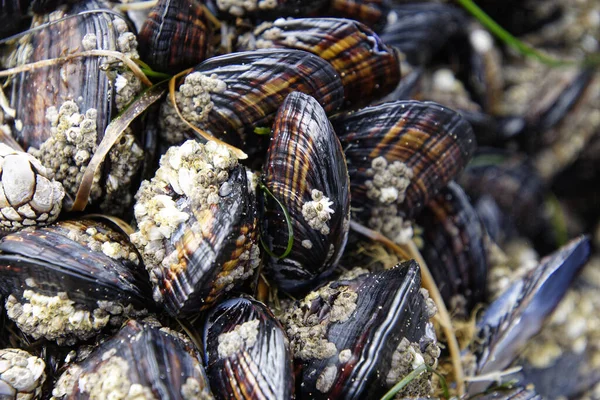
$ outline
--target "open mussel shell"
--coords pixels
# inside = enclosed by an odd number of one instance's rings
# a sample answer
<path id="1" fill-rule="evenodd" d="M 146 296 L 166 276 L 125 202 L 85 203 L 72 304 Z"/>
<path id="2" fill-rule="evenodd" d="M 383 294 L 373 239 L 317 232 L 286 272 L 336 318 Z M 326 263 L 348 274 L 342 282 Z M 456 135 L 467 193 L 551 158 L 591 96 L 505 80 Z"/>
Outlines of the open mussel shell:
<path id="1" fill-rule="evenodd" d="M 271 23 L 261 24 L 254 32 L 254 43 L 247 43 L 248 46 L 275 48 L 291 48 L 308 51 L 321 57 L 330 62 L 341 78 L 344 88 L 345 106 L 353 108 L 366 105 L 390 92 L 397 86 L 400 79 L 400 66 L 395 52 L 384 44 L 374 32 L 366 26 L 358 22 L 346 19 L 326 18 L 306 18 L 304 19 L 279 19 Z"/>
<path id="2" fill-rule="evenodd" d="M 400 50 L 412 66 L 423 65 L 429 62 L 432 58 L 452 37 L 464 32 L 468 22 L 465 15 L 460 9 L 447 4 L 429 3 L 416 3 L 412 4 L 394 4 L 390 11 L 389 21 L 380 36 L 383 42 Z"/>
<path id="3" fill-rule="evenodd" d="M 128 316 L 142 315 L 153 308 L 148 278 L 137 252 L 125 235 L 106 223 L 89 219 L 80 219 L 59 222 L 47 227 L 25 229 L 8 235 L 0 239 L 0 292 L 6 301 L 5 305 L 9 318 L 16 322 L 21 330 L 37 339 L 41 337 L 61 343 L 71 343 L 78 339 L 84 340 L 93 336 L 109 324 L 118 325 Z"/>
<path id="4" fill-rule="evenodd" d="M 420 364 L 435 365 L 439 352 L 433 327 L 429 320 L 435 313 L 435 307 L 424 291 L 420 290 L 421 277 L 418 264 L 414 261 L 408 261 L 388 270 L 371 274 L 351 271 L 346 275 L 315 290 L 289 308 L 281 318 L 292 347 L 298 372 L 296 378 L 297 390 L 303 398 L 328 399 L 379 399 L 395 384 Z M 400 394 L 412 397 L 427 396 L 431 391 L 430 374 L 424 373 L 408 385 Z"/>
<path id="5" fill-rule="evenodd" d="M 273 134 L 264 169 L 264 184 L 271 194 L 263 193 L 264 209 L 262 235 L 271 253 L 266 269 L 285 292 L 296 292 L 304 290 L 322 274 L 332 269 L 343 252 L 349 229 L 349 185 L 347 168 L 341 146 L 323 109 L 314 98 L 295 91 L 288 96 L 279 109 L 273 128 Z M 293 232 L 293 242 L 291 251 L 287 256 L 280 258 L 286 251 L 289 242 L 288 225 L 282 206 L 287 210 Z"/>
<path id="6" fill-rule="evenodd" d="M 153 285 L 155 301 L 163 303 L 169 314 L 177 316 L 194 314 L 209 306 L 221 295 L 237 287 L 253 275 L 260 262 L 259 247 L 257 243 L 257 216 L 254 196 L 249 191 L 246 170 L 226 147 L 211 141 L 204 145 L 191 139 L 180 146 L 172 146 L 161 159 L 160 167 L 151 181 L 144 181 L 136 197 L 135 215 L 139 228 L 131 237 L 132 241 L 140 250 Z"/>
<path id="7" fill-rule="evenodd" d="M 430 270 L 448 308 L 461 315 L 467 317 L 476 305 L 484 302 L 488 268 L 484 242 L 485 230 L 475 210 L 470 203 L 468 198 L 458 184 L 451 182 L 446 188 L 442 189 L 434 199 L 430 201 L 415 221 L 423 230 L 422 236 L 423 244 L 421 252 Z"/>
<path id="8" fill-rule="evenodd" d="M 412 218 L 452 179 L 461 171 L 470 159 L 476 145 L 471 127 L 459 114 L 434 102 L 398 101 L 365 108 L 356 112 L 338 115 L 331 119 L 335 131 L 339 137 L 346 156 L 351 185 L 352 208 L 358 220 L 367 221 L 370 227 L 381 231 L 394 240 L 401 241 L 400 234 L 393 228 L 403 222 L 393 222 L 399 217 Z M 394 226 L 387 227 L 391 221 Z"/>
<path id="9" fill-rule="evenodd" d="M 164 399 L 213 399 L 209 385 L 197 351 L 185 336 L 166 329 L 131 320 L 117 334 L 98 347 L 83 361 L 70 367 L 58 381 L 52 393 L 57 399 L 122 398 Z"/>
<path id="10" fill-rule="evenodd" d="M 17 112 L 12 124 L 12 135 L 25 151 L 31 152 L 50 172 L 52 178 L 62 183 L 69 198 L 74 199 L 85 169 L 103 138 L 108 124 L 141 90 L 141 82 L 131 71 L 116 60 L 93 56 L 85 56 L 20 73 L 12 77 L 7 93 L 11 106 Z M 124 20 L 97 0 L 75 3 L 67 13 L 57 11 L 51 16 L 38 17 L 42 24 L 19 40 L 7 58 L 5 68 L 41 61 L 46 61 L 89 50 L 108 50 L 122 53 L 137 59 L 137 40 Z M 135 123 L 119 143 L 113 147 L 94 179 L 89 201 L 107 212 L 118 214 L 130 205 L 134 196 L 130 190 L 144 158 L 141 142 L 133 130 Z"/>
<path id="11" fill-rule="evenodd" d="M 256 128 L 270 127 L 277 110 L 289 93 L 298 91 L 311 95 L 323 106 L 327 113 L 335 111 L 342 105 L 344 92 L 340 78 L 330 63 L 310 53 L 298 50 L 269 49 L 257 51 L 235 53 L 214 57 L 198 65 L 192 74 L 188 75 L 176 93 L 177 103 L 184 118 L 194 125 L 232 145 L 251 153 L 260 137 L 255 132 Z M 162 135 L 169 142 L 179 142 L 182 138 L 182 132 L 187 132 L 188 128 L 177 116 L 171 103 L 164 103 L 161 111 Z"/>
<path id="12" fill-rule="evenodd" d="M 590 254 L 590 243 L 588 237 L 579 237 L 540 261 L 539 265 L 524 277 L 516 282 L 491 304 L 477 324 L 477 337 L 471 349 L 476 357 L 476 372 L 481 375 L 494 371 L 500 371 L 507 367 L 518 355 L 529 339 L 541 329 L 544 320 L 558 304 L 568 289 L 575 275 L 586 262 Z M 482 383 L 472 383 L 469 387 L 469 393 L 476 393 L 486 386 Z"/>
<path id="13" fill-rule="evenodd" d="M 211 43 L 214 28 L 211 21 L 207 15 L 208 10 L 197 0 L 161 0 L 150 12 L 138 36 L 140 47 L 140 55 L 142 60 L 155 70 L 167 72 L 177 72 L 196 65 L 212 54 Z"/>
<path id="14" fill-rule="evenodd" d="M 292 358 L 289 343 L 281 325 L 265 305 L 257 301 L 244 298 L 237 298 L 223 302 L 211 309 L 206 318 L 204 329 L 204 351 L 208 376 L 213 390 L 217 398 L 228 399 L 234 398 L 255 399 L 294 399 L 294 380 Z"/>

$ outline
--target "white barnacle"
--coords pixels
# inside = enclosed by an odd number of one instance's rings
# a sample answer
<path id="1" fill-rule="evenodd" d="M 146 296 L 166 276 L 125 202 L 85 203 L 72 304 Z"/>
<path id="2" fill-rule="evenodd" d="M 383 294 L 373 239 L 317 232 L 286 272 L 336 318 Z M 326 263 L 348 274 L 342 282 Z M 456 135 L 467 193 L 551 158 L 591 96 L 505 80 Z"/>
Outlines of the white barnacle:
<path id="1" fill-rule="evenodd" d="M 246 350 L 254 346 L 258 338 L 260 320 L 256 319 L 254 320 L 248 321 L 238 325 L 232 331 L 221 334 L 218 338 L 218 352 L 220 358 L 226 358 L 231 356 L 242 350 Z"/>
<path id="2" fill-rule="evenodd" d="M 328 197 L 324 196 L 322 192 L 314 188 L 311 193 L 312 201 L 309 201 L 303 204 L 302 209 L 302 215 L 311 228 L 317 230 L 323 235 L 327 235 L 330 233 L 330 229 L 327 223 L 331 218 L 334 211 L 331 207 L 333 203 Z"/>
<path id="3" fill-rule="evenodd" d="M 7 348 L 0 350 L 0 381 L 3 381 L 4 390 L 8 390 L 7 386 L 18 393 L 15 398 L 38 398 L 41 394 L 41 389 L 46 377 L 44 372 L 45 366 L 44 361 L 37 357 L 33 356 L 25 351 L 20 349 Z"/>
<path id="4" fill-rule="evenodd" d="M 338 371 L 336 365 L 328 365 L 321 373 L 317 379 L 316 387 L 320 392 L 325 393 L 329 391 L 333 385 Z"/>

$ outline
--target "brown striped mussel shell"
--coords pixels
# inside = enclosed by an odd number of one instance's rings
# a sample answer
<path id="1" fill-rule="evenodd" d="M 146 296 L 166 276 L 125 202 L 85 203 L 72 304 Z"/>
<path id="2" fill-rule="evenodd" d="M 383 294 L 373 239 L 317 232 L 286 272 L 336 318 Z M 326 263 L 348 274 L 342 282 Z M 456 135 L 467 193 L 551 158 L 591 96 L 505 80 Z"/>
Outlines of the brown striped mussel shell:
<path id="1" fill-rule="evenodd" d="M 486 298 L 485 293 L 488 271 L 487 255 L 484 241 L 486 233 L 477 213 L 471 204 L 467 196 L 459 185 L 451 181 L 448 186 L 440 191 L 438 195 L 431 200 L 416 219 L 416 224 L 422 228 L 422 246 L 421 253 L 429 268 L 447 306 L 456 315 L 467 318 L 477 304 L 482 304 Z"/>
<path id="2" fill-rule="evenodd" d="M 264 48 L 290 48 L 308 51 L 329 61 L 340 77 L 344 86 L 345 106 L 353 108 L 366 105 L 388 94 L 398 85 L 400 78 L 400 65 L 395 52 L 384 44 L 374 32 L 362 23 L 347 19 L 327 18 L 306 18 L 304 19 L 279 19 L 271 23 L 263 23 L 255 30 L 253 35 L 241 43 L 241 49 Z"/>
<path id="3" fill-rule="evenodd" d="M 331 0 L 208 0 L 209 4 L 219 10 L 219 17 L 225 19 L 232 19 L 242 17 L 247 17 L 253 20 L 273 20 L 280 17 L 291 17 L 312 16 L 317 15 L 324 11 L 328 6 Z"/>
<path id="4" fill-rule="evenodd" d="M 55 399 L 107 399 L 119 396 L 123 398 L 156 399 L 204 399 L 209 400 L 213 398 L 202 364 L 199 353 L 187 337 L 169 329 L 131 320 L 114 336 L 103 343 L 81 362 L 70 366 L 57 381 L 52 392 Z"/>
<path id="5" fill-rule="evenodd" d="M 248 298 L 237 298 L 228 300 L 215 306 L 207 315 L 204 330 L 204 350 L 207 373 L 215 396 L 220 399 L 242 398 L 247 399 L 294 399 L 294 380 L 292 356 L 288 340 L 280 323 L 263 303 Z"/>
<path id="6" fill-rule="evenodd" d="M 257 146 L 257 142 L 266 140 L 254 132 L 256 128 L 271 127 L 276 111 L 290 92 L 299 91 L 313 96 L 325 109 L 327 113 L 333 113 L 343 104 L 343 86 L 337 73 L 327 61 L 307 52 L 296 50 L 270 49 L 257 51 L 235 53 L 214 57 L 198 65 L 192 73 L 185 77 L 183 84 L 179 86 L 176 95 L 178 107 L 187 121 L 218 138 L 251 154 Z M 161 135 L 170 143 L 180 142 L 187 136 L 193 135 L 186 125 L 176 114 L 171 102 L 165 102 L 161 109 Z"/>
<path id="7" fill-rule="evenodd" d="M 262 236 L 271 253 L 266 269 L 281 288 L 288 293 L 300 291 L 333 268 L 343 252 L 349 230 L 349 185 L 347 168 L 341 146 L 323 109 L 314 98 L 295 91 L 288 96 L 280 108 L 275 120 L 272 139 L 264 171 L 264 184 L 271 194 L 262 193 L 264 205 L 262 220 Z M 283 258 L 289 243 L 288 227 L 282 206 L 288 211 L 293 232 L 293 241 L 291 252 Z"/>
<path id="8" fill-rule="evenodd" d="M 437 312 L 425 289 L 420 289 L 421 279 L 419 265 L 414 261 L 409 261 L 384 271 L 372 274 L 359 268 L 350 271 L 336 280 L 316 289 L 286 311 L 281 318 L 294 352 L 297 373 L 296 378 L 297 391 L 303 398 L 326 399 L 379 399 L 395 384 L 420 364 L 435 366 L 440 352 L 430 319 Z M 423 373 L 400 392 L 401 397 L 427 397 L 432 391 L 431 374 Z"/>
<path id="9" fill-rule="evenodd" d="M 342 114 L 331 119 L 333 126 L 341 141 L 348 164 L 351 186 L 352 209 L 357 219 L 366 223 L 372 228 L 380 231 L 393 240 L 400 243 L 405 242 L 407 233 L 406 220 L 415 217 L 428 201 L 464 168 L 476 146 L 474 134 L 469 124 L 457 113 L 436 103 L 412 101 L 396 101 L 366 108 L 352 113 Z"/>
<path id="10" fill-rule="evenodd" d="M 227 147 L 211 141 L 204 145 L 190 139 L 182 145 L 171 147 L 161 159 L 159 168 L 152 180 L 143 182 L 137 196 L 137 202 L 134 209 L 138 229 L 130 238 L 140 251 L 153 284 L 155 301 L 162 303 L 168 312 L 175 316 L 196 314 L 209 306 L 225 293 L 239 286 L 253 275 L 260 262 L 260 251 L 257 241 L 257 222 L 255 198 L 250 192 L 245 169 Z"/>
<path id="11" fill-rule="evenodd" d="M 119 326 L 126 318 L 141 316 L 154 309 L 148 275 L 143 267 L 141 258 L 127 236 L 111 224 L 91 219 L 78 219 L 58 222 L 46 227 L 26 228 L 18 232 L 10 234 L 0 239 L 0 293 L 5 300 L 5 308 L 9 317 L 25 333 L 36 339 L 56 340 L 60 344 L 72 344 L 78 340 L 86 340 L 96 335 L 105 328 Z"/>
<path id="12" fill-rule="evenodd" d="M 378 31 L 387 23 L 388 6 L 384 0 L 331 0 L 328 14 L 334 16 L 358 21 L 368 26 L 372 29 Z"/>
<path id="13" fill-rule="evenodd" d="M 62 183 L 67 194 L 65 200 L 74 199 L 85 169 L 103 138 L 107 124 L 142 91 L 142 82 L 118 60 L 106 57 L 86 56 L 21 73 L 12 77 L 7 92 L 11 106 L 17 112 L 12 124 L 12 135 L 24 150 L 34 154 L 50 172 L 52 178 Z M 93 0 L 73 5 L 68 11 L 52 12 L 52 22 L 49 15 L 36 17 L 39 22 L 30 33 L 25 33 L 9 51 L 4 67 L 13 67 L 29 63 L 50 60 L 90 50 L 107 50 L 119 52 L 134 59 L 138 58 L 136 37 L 125 20 L 101 2 Z M 134 125 L 111 150 L 94 178 L 89 202 L 113 214 L 119 214 L 133 202 L 132 184 L 140 177 L 138 173 L 144 158 L 144 151 L 141 139 L 134 132 Z"/>
<path id="14" fill-rule="evenodd" d="M 214 27 L 207 14 L 207 9 L 197 0 L 160 0 L 156 6 L 151 10 L 138 36 L 140 47 L 140 57 L 155 70 L 167 72 L 178 72 L 196 65 L 212 54 L 211 44 Z"/>

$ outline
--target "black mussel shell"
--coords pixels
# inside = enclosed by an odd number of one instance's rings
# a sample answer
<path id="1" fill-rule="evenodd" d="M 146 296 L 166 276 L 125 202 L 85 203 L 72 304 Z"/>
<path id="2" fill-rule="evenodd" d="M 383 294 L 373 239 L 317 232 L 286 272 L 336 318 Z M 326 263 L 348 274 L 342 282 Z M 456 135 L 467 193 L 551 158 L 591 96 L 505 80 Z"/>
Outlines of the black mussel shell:
<path id="1" fill-rule="evenodd" d="M 420 288 L 421 278 L 418 264 L 413 260 L 382 272 L 370 274 L 350 271 L 349 274 L 314 291 L 288 309 L 281 318 L 293 348 L 297 371 L 297 390 L 303 398 L 328 399 L 379 399 L 395 384 L 419 364 L 435 365 L 439 353 L 433 328 L 429 320 L 435 313 L 435 307 Z M 401 395 L 427 396 L 432 389 L 428 374 L 424 374 L 409 385 Z"/>
<path id="2" fill-rule="evenodd" d="M 260 25 L 254 32 L 254 43 L 247 44 L 259 47 L 292 48 L 311 52 L 329 61 L 341 78 L 344 88 L 345 106 L 353 108 L 366 105 L 390 92 L 398 85 L 400 78 L 400 68 L 398 59 L 394 51 L 385 45 L 373 31 L 361 23 L 347 19 L 325 18 L 306 18 L 304 19 L 279 19 L 273 22 Z"/>
<path id="3" fill-rule="evenodd" d="M 289 95 L 281 106 L 275 120 L 272 139 L 264 169 L 264 184 L 271 194 L 263 193 L 264 207 L 262 235 L 272 254 L 267 264 L 267 269 L 281 288 L 287 292 L 296 292 L 304 290 L 322 274 L 332 269 L 342 254 L 347 238 L 349 226 L 349 185 L 347 168 L 341 146 L 323 109 L 314 98 L 298 92 Z M 293 231 L 293 243 L 291 251 L 287 256 L 280 258 L 286 251 L 289 239 L 287 222 L 282 208 L 275 200 L 279 201 L 289 214 Z"/>
<path id="4" fill-rule="evenodd" d="M 524 387 L 516 387 L 518 388 L 506 389 L 498 389 L 476 396 L 477 399 L 482 400 L 543 400 L 544 398 L 537 393 L 534 388 Z"/>
<path id="5" fill-rule="evenodd" d="M 13 136 L 22 147 L 36 156 L 49 171 L 52 178 L 62 183 L 68 195 L 64 200 L 74 199 L 85 169 L 103 138 L 109 122 L 142 91 L 142 83 L 130 70 L 119 62 L 112 62 L 104 57 L 87 56 L 14 75 L 7 90 L 11 108 L 15 108 L 16 116 L 11 123 Z M 8 56 L 7 67 L 54 59 L 89 50 L 103 50 L 116 51 L 137 59 L 137 40 L 126 21 L 97 0 L 76 3 L 67 12 L 61 11 L 59 15 L 37 17 L 43 24 L 22 38 Z M 138 124 L 133 123 L 120 142 L 113 146 L 94 180 L 89 201 L 105 213 L 120 214 L 133 202 L 133 187 L 139 178 L 139 171 L 144 159 L 143 139 L 136 132 Z"/>
<path id="6" fill-rule="evenodd" d="M 484 242 L 485 230 L 476 212 L 465 193 L 458 184 L 452 182 L 431 201 L 427 205 L 416 219 L 416 223 L 423 228 L 422 238 L 423 242 L 422 254 L 430 270 L 448 308 L 466 318 L 476 305 L 485 301 L 485 291 L 488 267 Z"/>
<path id="7" fill-rule="evenodd" d="M 412 65 L 423 65 L 429 62 L 451 38 L 464 32 L 468 22 L 462 10 L 451 5 L 434 3 L 416 3 L 412 4 L 396 4 L 392 6 L 388 23 L 381 34 L 383 42 L 398 49 L 406 56 L 406 60 Z"/>
<path id="8" fill-rule="evenodd" d="M 214 28 L 211 21 L 207 15 L 208 10 L 198 0 L 161 0 L 150 12 L 138 36 L 138 40 L 140 44 L 140 57 L 155 70 L 167 72 L 177 72 L 196 65 L 212 54 L 211 43 Z"/>
<path id="9" fill-rule="evenodd" d="M 344 114 L 332 118 L 332 124 L 341 141 L 348 164 L 351 186 L 352 207 L 358 220 L 368 222 L 369 227 L 380 230 L 395 241 L 402 241 L 401 233 L 396 232 L 395 226 L 402 225 L 402 221 L 395 221 L 400 218 L 411 219 L 452 179 L 462 170 L 469 160 L 476 146 L 474 134 L 470 126 L 458 113 L 435 103 L 412 101 L 397 101 L 365 108 L 356 112 Z"/>
<path id="10" fill-rule="evenodd" d="M 513 284 L 496 300 L 492 303 L 477 323 L 478 334 L 471 349 L 476 357 L 476 370 L 478 374 L 485 374 L 494 371 L 502 371 L 515 359 L 531 337 L 541 329 L 543 321 L 552 311 L 563 297 L 577 273 L 586 262 L 590 254 L 590 243 L 588 237 L 579 237 L 540 261 L 539 265 L 524 277 Z M 472 383 L 469 387 L 469 393 L 476 393 L 486 387 L 483 383 Z"/>
<path id="11" fill-rule="evenodd" d="M 294 399 L 294 381 L 292 357 L 288 340 L 281 325 L 265 305 L 257 301 L 244 298 L 238 298 L 225 301 L 216 306 L 207 314 L 204 330 L 204 351 L 207 371 L 213 391 L 217 398 L 228 399 L 236 398 L 253 399 Z"/>
<path id="12" fill-rule="evenodd" d="M 120 324 L 125 317 L 140 315 L 154 308 L 147 274 L 144 270 L 140 256 L 124 234 L 105 223 L 89 219 L 81 219 L 60 222 L 42 228 L 29 228 L 7 235 L 0 240 L 0 292 L 5 297 L 8 316 L 15 321 L 21 330 L 37 339 L 41 337 L 61 343 L 92 337 L 109 324 Z"/>
<path id="13" fill-rule="evenodd" d="M 3 39 L 9 36 L 17 33 L 21 31 L 25 31 L 28 27 L 30 21 L 30 17 L 28 14 L 28 9 L 30 4 L 30 0 L 4 0 L 0 5 L 0 39 Z"/>
<path id="14" fill-rule="evenodd" d="M 191 140 L 178 147 L 172 146 L 161 159 L 161 165 L 152 181 L 144 181 L 138 193 L 135 214 L 139 228 L 131 237 L 133 242 L 140 250 L 153 285 L 155 301 L 163 303 L 170 315 L 181 316 L 195 314 L 208 307 L 226 292 L 233 290 L 253 275 L 260 262 L 260 253 L 257 237 L 257 220 L 255 198 L 249 190 L 246 170 L 226 147 L 211 141 L 204 145 Z"/>
<path id="15" fill-rule="evenodd" d="M 60 378 L 53 392 L 59 398 L 68 399 L 109 398 L 116 395 L 146 398 L 182 400 L 192 398 L 213 399 L 210 389 L 198 352 L 187 338 L 170 330 L 131 320 L 117 334 L 94 350 L 84 361 L 71 367 L 65 374 L 70 374 L 70 380 L 66 375 Z"/>
<path id="16" fill-rule="evenodd" d="M 267 128 L 271 126 L 275 114 L 287 95 L 295 90 L 311 95 L 323 106 L 327 113 L 332 113 L 342 105 L 344 92 L 340 77 L 328 62 L 310 53 L 298 50 L 269 49 L 256 51 L 234 53 L 215 57 L 205 61 L 196 67 L 194 72 L 185 78 L 185 86 L 181 85 L 177 93 L 177 102 L 184 118 L 201 129 L 251 154 L 262 137 L 256 133 L 256 128 Z M 178 142 L 183 139 L 182 132 L 187 132 L 189 128 L 174 113 L 175 111 L 170 103 L 165 103 L 162 108 L 162 134 L 169 142 Z M 202 106 L 197 106 L 195 98 L 204 102 Z"/>

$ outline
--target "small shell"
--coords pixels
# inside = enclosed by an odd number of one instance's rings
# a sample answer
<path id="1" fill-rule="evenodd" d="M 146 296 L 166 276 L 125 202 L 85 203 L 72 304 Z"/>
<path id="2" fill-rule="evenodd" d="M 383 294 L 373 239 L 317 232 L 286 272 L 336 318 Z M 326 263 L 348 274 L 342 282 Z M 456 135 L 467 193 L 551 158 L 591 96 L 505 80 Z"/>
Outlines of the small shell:
<path id="1" fill-rule="evenodd" d="M 349 185 L 347 168 L 341 146 L 323 109 L 314 98 L 295 91 L 288 96 L 281 106 L 275 120 L 272 139 L 264 169 L 264 183 L 274 197 L 280 201 L 290 214 L 293 231 L 293 245 L 291 253 L 283 259 L 270 257 L 267 268 L 278 284 L 287 292 L 295 292 L 303 290 L 322 274 L 331 270 L 341 256 L 347 239 L 349 224 Z M 288 245 L 287 224 L 280 206 L 269 196 L 263 193 L 265 212 L 263 218 L 263 237 L 274 255 L 282 255 Z"/>
<path id="2" fill-rule="evenodd" d="M 140 57 L 155 70 L 167 72 L 177 72 L 192 67 L 207 58 L 211 53 L 210 44 L 214 28 L 206 14 L 206 8 L 202 7 L 200 3 L 192 0 L 161 0 L 150 12 L 138 36 L 140 47 Z"/>
<path id="3" fill-rule="evenodd" d="M 151 181 L 144 181 L 138 193 L 134 213 L 139 228 L 130 238 L 139 249 L 149 272 L 154 289 L 154 299 L 163 304 L 171 315 L 189 315 L 209 306 L 221 295 L 237 287 L 253 275 L 260 262 L 260 253 L 257 241 L 257 222 L 255 200 L 248 189 L 246 170 L 225 146 L 210 142 L 204 145 L 190 139 L 179 147 L 171 147 L 161 159 L 160 167 Z"/>
<path id="4" fill-rule="evenodd" d="M 26 153 L 13 150 L 5 144 L 0 144 L 0 230 L 15 231 L 25 226 L 38 225 L 38 226 L 50 224 L 57 219 L 62 208 L 62 203 L 65 193 L 62 185 L 58 182 L 49 179 L 48 172 L 35 157 Z"/>
<path id="5" fill-rule="evenodd" d="M 343 88 L 340 78 L 330 64 L 319 57 L 303 51 L 293 50 L 270 49 L 258 51 L 234 53 L 209 59 L 197 66 L 194 72 L 185 79 L 185 84 L 180 86 L 176 96 L 178 105 L 184 117 L 191 123 L 225 141 L 250 153 L 257 147 L 256 142 L 261 138 L 253 131 L 257 127 L 270 127 L 277 110 L 288 94 L 294 91 L 298 91 L 311 95 L 330 113 L 338 109 L 343 101 Z M 189 130 L 174 112 L 173 106 L 167 102 L 161 109 L 161 128 L 163 137 L 170 143 L 180 143 Z"/>
<path id="6" fill-rule="evenodd" d="M 477 357 L 476 373 L 483 374 L 504 369 L 515 359 L 531 337 L 541 329 L 544 320 L 562 299 L 576 274 L 586 262 L 590 253 L 590 243 L 588 238 L 581 236 L 540 261 L 539 265 L 522 279 L 517 281 L 492 303 L 477 323 L 477 337 L 471 349 Z M 469 387 L 469 393 L 477 393 L 486 388 L 484 383 L 472 383 Z"/>
<path id="7" fill-rule="evenodd" d="M 73 344 L 77 339 L 87 340 L 109 325 L 119 325 L 125 317 L 143 315 L 152 307 L 150 285 L 138 254 L 125 235 L 104 223 L 93 220 L 82 219 L 60 222 L 46 227 L 28 228 L 6 236 L 0 240 L 0 292 L 6 299 L 5 307 L 9 318 L 14 321 L 21 330 L 36 339 L 56 340 L 60 344 Z"/>
<path id="8" fill-rule="evenodd" d="M 417 224 L 423 228 L 422 238 L 424 243 L 421 252 L 439 288 L 447 307 L 464 317 L 468 317 L 475 306 L 485 300 L 485 291 L 488 269 L 486 251 L 484 244 L 485 231 L 475 211 L 464 192 L 457 183 L 452 182 L 428 203 L 416 220 Z M 453 304 L 460 307 L 454 309 Z"/>
<path id="9" fill-rule="evenodd" d="M 330 8 L 327 13 L 334 16 L 358 21 L 368 26 L 374 30 L 378 31 L 384 26 L 387 21 L 388 7 L 385 1 L 381 0 L 332 0 L 330 4 Z"/>
<path id="10" fill-rule="evenodd" d="M 412 218 L 452 179 L 462 170 L 469 160 L 476 146 L 474 134 L 468 123 L 457 113 L 435 103 L 411 101 L 398 101 L 365 108 L 359 111 L 340 115 L 331 119 L 335 130 L 339 137 L 347 159 L 351 185 L 352 208 L 359 220 L 367 221 L 369 226 L 380 231 L 398 243 L 406 240 L 403 227 L 408 219 Z"/>
<path id="11" fill-rule="evenodd" d="M 155 327 L 130 320 L 115 336 L 105 342 L 80 364 L 73 365 L 59 380 L 52 394 L 59 399 L 100 399 L 123 398 L 159 399 L 213 399 L 206 376 L 197 352 L 190 343 L 183 340 L 183 336 L 173 333 L 167 329 Z"/>
<path id="12" fill-rule="evenodd" d="M 396 87 L 400 79 L 400 69 L 399 62 L 394 51 L 386 46 L 373 31 L 361 23 L 346 19 L 324 18 L 307 18 L 303 19 L 279 19 L 271 23 L 263 23 L 254 31 L 256 48 L 291 48 L 308 51 L 321 57 L 330 62 L 341 78 L 344 87 L 345 105 L 354 108 L 365 105 L 385 95 Z"/>
<path id="13" fill-rule="evenodd" d="M 0 397 L 4 399 L 37 399 L 41 398 L 42 388 L 46 378 L 44 370 L 46 366 L 43 360 L 30 354 L 22 349 L 0 349 Z"/>
<path id="14" fill-rule="evenodd" d="M 430 319 L 435 313 L 433 302 L 420 289 L 420 273 L 418 265 L 413 261 L 409 261 L 384 272 L 343 277 L 310 293 L 302 300 L 294 304 L 281 318 L 293 348 L 297 371 L 297 386 L 303 398 L 328 399 L 379 399 L 395 384 L 422 363 L 435 366 L 440 353 Z M 432 390 L 430 373 L 425 373 L 408 385 L 401 394 L 410 397 L 428 396 Z"/>
<path id="15" fill-rule="evenodd" d="M 294 399 L 294 380 L 292 358 L 289 343 L 281 325 L 265 305 L 254 300 L 239 298 L 221 303 L 211 310 L 206 319 L 204 330 L 204 339 L 206 367 L 213 391 L 217 394 L 217 398 L 228 399 L 236 397 L 247 399 Z"/>

